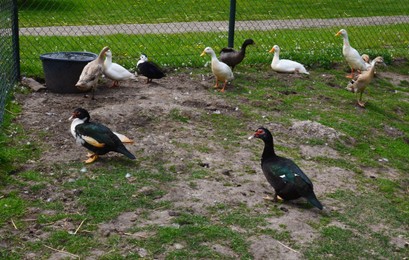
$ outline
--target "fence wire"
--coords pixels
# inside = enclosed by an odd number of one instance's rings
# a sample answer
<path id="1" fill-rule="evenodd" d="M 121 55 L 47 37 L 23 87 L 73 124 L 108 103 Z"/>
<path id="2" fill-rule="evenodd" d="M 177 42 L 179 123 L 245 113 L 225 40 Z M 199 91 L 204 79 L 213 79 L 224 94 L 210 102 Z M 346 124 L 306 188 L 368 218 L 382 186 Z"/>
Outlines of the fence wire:
<path id="1" fill-rule="evenodd" d="M 8 93 L 17 81 L 19 76 L 19 71 L 17 47 L 17 39 L 18 35 L 16 34 L 17 30 L 17 22 L 15 1 L 11 0 L 0 0 L 0 126 L 3 120 L 5 105 Z"/>
<path id="2" fill-rule="evenodd" d="M 165 66 L 175 67 L 184 66 L 203 66 L 204 60 L 198 56 L 205 46 L 211 46 L 217 51 L 227 46 L 229 11 L 229 1 L 209 0 L 205 1 L 183 0 L 140 1 L 126 0 L 100 1 L 96 0 L 68 1 L 25 0 L 19 2 L 20 37 L 21 49 L 21 68 L 24 75 L 43 75 L 39 55 L 43 53 L 62 51 L 87 51 L 98 53 L 104 45 L 112 48 L 115 61 L 129 68 L 134 68 L 140 53 L 145 53 L 151 58 Z M 246 38 L 253 38 L 257 44 L 246 61 L 254 63 L 269 59 L 265 52 L 275 44 L 282 45 L 285 50 L 305 49 L 313 43 L 313 48 L 308 47 L 310 53 L 327 51 L 332 56 L 331 50 L 336 48 L 338 57 L 341 44 L 341 39 L 335 39 L 334 35 L 341 27 L 350 30 L 352 40 L 355 46 L 372 53 L 387 48 L 392 58 L 407 52 L 409 24 L 409 0 L 384 1 L 380 0 L 354 1 L 335 0 L 321 1 L 308 0 L 295 2 L 287 0 L 274 1 L 258 0 L 238 0 L 236 7 L 235 46 L 237 49 Z M 323 42 L 334 42 L 333 46 L 319 46 Z M 359 27 L 366 27 L 366 32 L 360 32 Z M 318 61 L 306 60 L 307 65 Z M 305 59 L 312 59 L 307 54 Z"/>
<path id="3" fill-rule="evenodd" d="M 128 0 L 116 1 L 79 0 L 67 1 L 39 1 L 21 0 L 19 4 L 21 59 L 21 70 L 24 75 L 43 75 L 39 55 L 46 52 L 69 51 L 87 51 L 98 53 L 105 46 L 111 47 L 115 61 L 129 68 L 134 68 L 140 53 L 145 53 L 163 66 L 177 67 L 182 66 L 203 66 L 204 60 L 198 56 L 205 46 L 212 46 L 217 52 L 222 48 L 227 46 L 230 1 L 225 0 L 191 1 L 187 0 L 137 1 Z M 265 53 L 275 44 L 283 45 L 281 49 L 286 50 L 288 55 L 295 52 L 302 56 L 307 65 L 321 62 L 313 54 L 319 52 L 328 52 L 329 58 L 340 59 L 341 39 L 335 39 L 334 34 L 341 28 L 348 29 L 353 45 L 369 53 L 386 52 L 392 57 L 405 55 L 408 47 L 409 14 L 409 0 L 384 1 L 380 0 L 347 2 L 340 0 L 318 1 L 310 0 L 296 2 L 287 0 L 274 1 L 258 0 L 249 1 L 238 0 L 236 6 L 235 47 L 239 48 L 246 38 L 253 38 L 257 45 L 246 59 L 248 63 L 267 62 L 272 58 Z M 376 43 L 377 49 L 371 49 L 359 40 L 363 38 L 372 43 Z M 361 32 L 362 26 L 367 29 Z"/>

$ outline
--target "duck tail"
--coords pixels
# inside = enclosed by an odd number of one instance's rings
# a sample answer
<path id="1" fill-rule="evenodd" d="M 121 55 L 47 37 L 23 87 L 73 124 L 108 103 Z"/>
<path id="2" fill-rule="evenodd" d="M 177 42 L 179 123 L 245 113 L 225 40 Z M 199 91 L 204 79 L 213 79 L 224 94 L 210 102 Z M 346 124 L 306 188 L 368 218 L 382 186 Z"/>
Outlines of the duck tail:
<path id="1" fill-rule="evenodd" d="M 126 156 L 130 159 L 134 159 L 133 160 L 137 158 L 123 146 L 124 147 L 120 147 L 117 149 L 117 153 L 118 152 Z"/>
<path id="2" fill-rule="evenodd" d="M 313 195 L 307 197 L 307 200 L 314 206 L 321 210 L 323 209 L 323 206 L 320 201 L 316 198 L 315 194 L 311 194 Z"/>

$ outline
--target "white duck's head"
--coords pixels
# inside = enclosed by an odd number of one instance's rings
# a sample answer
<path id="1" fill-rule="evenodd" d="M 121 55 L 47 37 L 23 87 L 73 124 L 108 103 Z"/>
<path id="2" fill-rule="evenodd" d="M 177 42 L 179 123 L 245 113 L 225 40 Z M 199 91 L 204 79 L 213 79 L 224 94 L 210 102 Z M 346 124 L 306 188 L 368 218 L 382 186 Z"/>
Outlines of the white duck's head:
<path id="1" fill-rule="evenodd" d="M 342 35 L 342 37 L 347 37 L 347 31 L 344 29 L 342 29 L 338 31 L 335 35 L 336 36 Z"/>
<path id="2" fill-rule="evenodd" d="M 147 55 L 146 55 L 142 53 L 139 58 L 138 63 L 137 61 L 137 66 L 143 63 L 148 61 L 148 59 Z"/>
<path id="3" fill-rule="evenodd" d="M 112 54 L 111 50 L 107 50 L 105 54 L 106 56 L 112 58 Z"/>
<path id="4" fill-rule="evenodd" d="M 207 54 L 211 55 L 215 55 L 215 54 L 214 50 L 210 47 L 206 47 L 203 51 L 200 56 L 202 57 Z"/>
<path id="5" fill-rule="evenodd" d="M 270 53 L 274 53 L 275 52 L 279 53 L 280 51 L 280 47 L 278 45 L 274 45 L 270 51 L 268 52 Z"/>
<path id="6" fill-rule="evenodd" d="M 139 61 L 144 62 L 148 61 L 148 58 L 146 54 L 141 54 L 139 60 Z"/>
<path id="7" fill-rule="evenodd" d="M 367 63 L 370 63 L 370 58 L 368 54 L 362 54 L 361 56 L 363 60 Z"/>

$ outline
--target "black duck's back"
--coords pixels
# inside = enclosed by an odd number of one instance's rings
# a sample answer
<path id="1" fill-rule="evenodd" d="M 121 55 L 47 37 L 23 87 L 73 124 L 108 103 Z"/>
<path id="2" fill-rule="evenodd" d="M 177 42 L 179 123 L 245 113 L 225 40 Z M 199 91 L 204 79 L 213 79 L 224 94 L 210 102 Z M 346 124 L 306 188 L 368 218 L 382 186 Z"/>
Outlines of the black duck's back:
<path id="1" fill-rule="evenodd" d="M 149 78 L 155 79 L 159 79 L 165 77 L 165 75 L 162 71 L 155 63 L 146 61 L 148 62 L 139 63 L 138 68 L 141 74 Z"/>

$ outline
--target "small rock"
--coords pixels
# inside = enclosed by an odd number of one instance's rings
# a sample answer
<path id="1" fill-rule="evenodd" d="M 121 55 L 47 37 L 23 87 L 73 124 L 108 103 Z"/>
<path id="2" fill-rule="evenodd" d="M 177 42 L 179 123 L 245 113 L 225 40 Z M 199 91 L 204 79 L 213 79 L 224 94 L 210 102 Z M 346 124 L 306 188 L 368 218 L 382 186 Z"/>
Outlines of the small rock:
<path id="1" fill-rule="evenodd" d="M 182 244 L 176 243 L 175 242 L 174 247 L 175 249 L 179 250 L 184 248 L 184 246 Z"/>
<path id="2" fill-rule="evenodd" d="M 231 170 L 228 170 L 226 169 L 222 171 L 222 174 L 227 176 L 231 176 Z"/>
<path id="3" fill-rule="evenodd" d="M 168 210 L 168 215 L 171 216 L 179 216 L 180 214 L 181 213 L 171 210 L 169 212 Z"/>
<path id="4" fill-rule="evenodd" d="M 290 211 L 286 208 L 282 206 L 280 207 L 279 208 L 279 209 L 285 212 L 286 212 Z"/>
<path id="5" fill-rule="evenodd" d="M 136 251 L 138 251 L 138 255 L 143 258 L 145 258 L 148 254 L 147 250 L 143 248 L 140 248 Z"/>
<path id="6" fill-rule="evenodd" d="M 205 168 L 209 168 L 210 166 L 210 164 L 208 163 L 199 163 L 200 166 Z"/>

